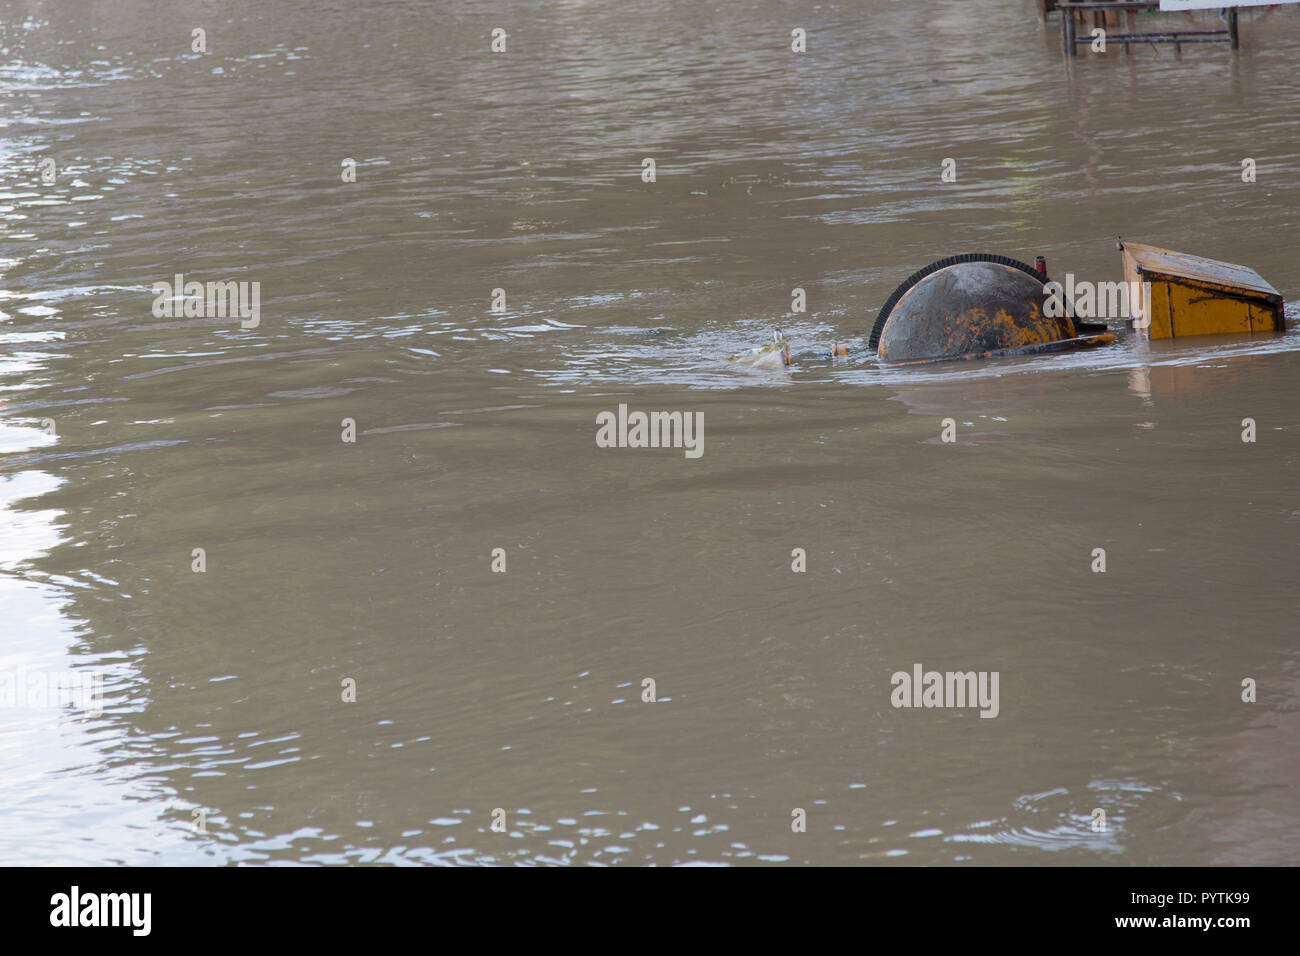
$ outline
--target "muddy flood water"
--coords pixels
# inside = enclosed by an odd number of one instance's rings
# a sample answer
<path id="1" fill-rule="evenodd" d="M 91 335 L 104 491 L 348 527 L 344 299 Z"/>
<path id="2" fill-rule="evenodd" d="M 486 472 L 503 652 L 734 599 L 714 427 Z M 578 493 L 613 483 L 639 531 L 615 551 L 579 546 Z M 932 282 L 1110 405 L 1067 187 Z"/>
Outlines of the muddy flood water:
<path id="1" fill-rule="evenodd" d="M 1242 12 L 1242 49 L 1159 46 L 1063 59 L 1056 19 L 1037 24 L 1031 0 L 905 3 L 332 2 L 5 2 L 0 18 L 0 863 L 1175 865 L 1300 862 L 1300 657 L 1295 579 L 1300 550 L 1300 282 L 1300 7 Z M 884 369 L 865 348 L 875 313 L 900 280 L 943 255 L 996 252 L 1095 282 L 1121 278 L 1116 237 L 1251 266 L 1286 296 L 1291 333 L 1149 341 L 1119 326 L 1115 345 L 1054 356 Z M 597 416 L 620 408 L 703 416 L 701 450 L 597 446 Z M 996 708 L 896 708 L 892 675 L 915 669 L 997 675 Z M 259 319 L 154 314 L 154 284 L 189 280 L 259 283 Z M 791 344 L 791 369 L 768 371 L 719 359 L 764 344 L 778 326 Z"/>

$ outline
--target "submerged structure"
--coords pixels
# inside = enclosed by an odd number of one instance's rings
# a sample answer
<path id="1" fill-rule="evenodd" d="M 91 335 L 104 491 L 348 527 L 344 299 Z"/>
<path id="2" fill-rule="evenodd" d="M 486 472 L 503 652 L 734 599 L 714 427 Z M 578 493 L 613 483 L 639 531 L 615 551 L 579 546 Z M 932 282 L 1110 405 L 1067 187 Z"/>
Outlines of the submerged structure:
<path id="1" fill-rule="evenodd" d="M 1149 312 L 1146 329 L 1151 339 L 1213 334 L 1285 331 L 1283 296 L 1253 270 L 1246 267 L 1120 240 L 1125 283 L 1149 285 Z"/>
<path id="2" fill-rule="evenodd" d="M 969 254 L 938 260 L 916 273 L 899 286 L 879 312 L 869 340 L 882 362 L 893 365 L 1052 352 L 1103 345 L 1114 340 L 1114 334 L 1089 328 L 1094 334 L 1081 335 L 1066 308 L 1045 308 L 1052 296 L 1044 268 L 995 255 Z"/>
<path id="3" fill-rule="evenodd" d="M 1045 260 L 1040 256 L 1033 266 L 1008 257 L 984 254 L 965 254 L 937 260 L 906 279 L 881 306 L 868 340 L 882 364 L 897 365 L 1056 352 L 1104 345 L 1116 340 L 1106 324 L 1076 320 L 1073 303 L 1062 300 L 1062 287 L 1048 279 Z M 1249 268 L 1120 240 L 1125 286 L 1145 290 L 1141 310 L 1128 316 L 1132 329 L 1153 339 L 1242 332 L 1281 332 L 1285 327 L 1282 295 Z M 1125 318 L 1114 314 L 1104 318 L 1113 321 Z"/>

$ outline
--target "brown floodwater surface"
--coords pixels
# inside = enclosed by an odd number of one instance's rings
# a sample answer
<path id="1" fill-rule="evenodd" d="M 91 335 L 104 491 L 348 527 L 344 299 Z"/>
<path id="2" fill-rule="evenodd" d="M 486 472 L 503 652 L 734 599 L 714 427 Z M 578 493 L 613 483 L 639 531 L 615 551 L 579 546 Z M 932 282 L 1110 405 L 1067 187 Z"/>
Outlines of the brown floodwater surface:
<path id="1" fill-rule="evenodd" d="M 1054 356 L 882 370 L 864 349 L 877 310 L 901 279 L 934 259 L 967 251 L 1046 259 L 1052 276 L 1120 280 L 1116 236 L 1245 265 L 1300 302 L 1300 7 L 1242 12 L 1243 48 L 1149 46 L 1064 61 L 1055 19 L 1038 25 L 1031 0 L 952 3 L 248 2 L 173 4 L 0 1 L 0 657 L 0 863 L 1236 864 L 1300 862 L 1300 681 L 1295 574 L 1300 539 L 1300 310 L 1287 306 L 1292 333 L 1147 342 L 1123 330 L 1114 346 Z M 891 674 L 924 670 L 998 672 L 998 710 L 893 707 Z M 153 283 L 185 280 L 260 282 L 260 320 L 153 315 Z M 703 416 L 703 449 L 597 447 L 597 415 L 620 408 Z M 102 679 L 102 710 L 38 698 L 29 677 Z M 768 343 L 779 326 L 794 363 L 776 372 L 718 360 Z M 807 53 L 790 51 L 792 28 L 807 30 Z"/>

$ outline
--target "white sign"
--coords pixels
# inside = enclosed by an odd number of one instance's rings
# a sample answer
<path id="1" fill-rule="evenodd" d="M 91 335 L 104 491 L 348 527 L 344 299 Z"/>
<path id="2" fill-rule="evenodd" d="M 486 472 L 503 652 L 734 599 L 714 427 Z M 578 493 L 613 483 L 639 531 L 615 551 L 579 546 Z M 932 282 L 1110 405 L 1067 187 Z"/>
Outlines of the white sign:
<path id="1" fill-rule="evenodd" d="M 1215 9 L 1227 7 L 1256 6 L 1274 5 L 1278 3 L 1296 3 L 1300 0 L 1159 0 L 1159 10 L 1164 11 L 1183 11 L 1203 9 Z"/>

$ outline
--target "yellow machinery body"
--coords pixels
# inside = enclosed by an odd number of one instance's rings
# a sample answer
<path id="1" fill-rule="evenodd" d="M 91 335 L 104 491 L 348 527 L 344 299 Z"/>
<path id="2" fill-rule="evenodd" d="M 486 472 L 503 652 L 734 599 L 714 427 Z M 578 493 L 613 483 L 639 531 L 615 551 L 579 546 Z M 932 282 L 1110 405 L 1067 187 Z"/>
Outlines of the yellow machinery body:
<path id="1" fill-rule="evenodd" d="M 1135 243 L 1123 242 L 1121 248 L 1125 283 L 1150 283 L 1150 323 L 1147 331 L 1151 339 L 1162 339 L 1212 334 L 1285 331 L 1282 295 L 1250 268 Z"/>

